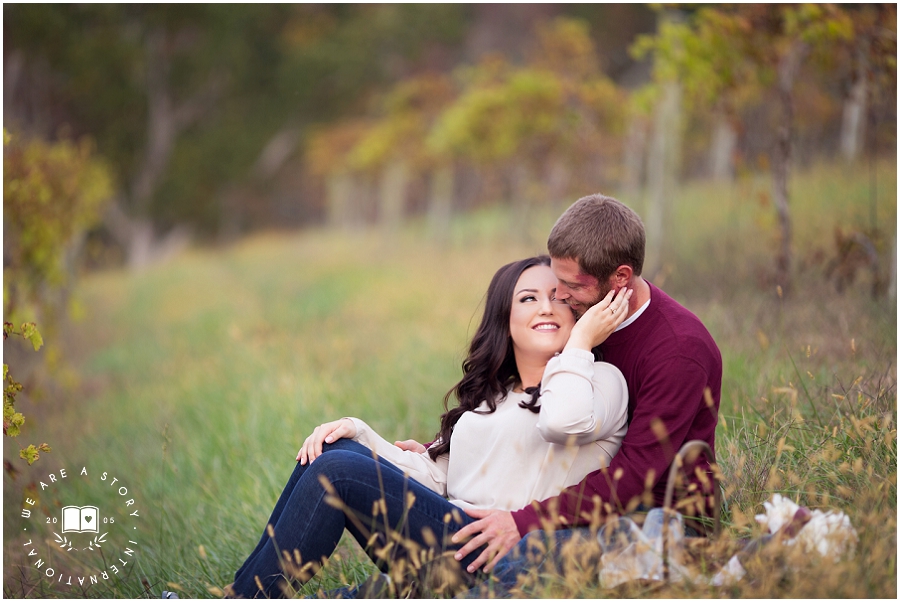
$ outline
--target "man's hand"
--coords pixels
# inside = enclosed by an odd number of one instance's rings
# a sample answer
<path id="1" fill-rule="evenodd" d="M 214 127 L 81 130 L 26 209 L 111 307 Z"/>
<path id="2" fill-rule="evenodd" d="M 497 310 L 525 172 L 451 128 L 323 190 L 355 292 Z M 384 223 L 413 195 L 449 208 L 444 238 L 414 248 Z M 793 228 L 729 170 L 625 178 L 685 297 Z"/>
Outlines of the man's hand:
<path id="1" fill-rule="evenodd" d="M 418 453 L 423 453 L 426 451 L 426 447 L 422 444 L 412 439 L 402 441 L 395 441 L 394 445 L 402 450 L 407 451 Z"/>
<path id="2" fill-rule="evenodd" d="M 467 538 L 472 537 L 454 556 L 456 560 L 460 560 L 481 546 L 487 544 L 486 548 L 467 568 L 468 572 L 473 573 L 487 561 L 491 560 L 483 570 L 489 573 L 501 558 L 520 541 L 521 537 L 515 522 L 510 512 L 501 510 L 472 509 L 465 511 L 469 516 L 480 519 L 460 529 L 450 540 L 454 543 L 459 543 Z"/>

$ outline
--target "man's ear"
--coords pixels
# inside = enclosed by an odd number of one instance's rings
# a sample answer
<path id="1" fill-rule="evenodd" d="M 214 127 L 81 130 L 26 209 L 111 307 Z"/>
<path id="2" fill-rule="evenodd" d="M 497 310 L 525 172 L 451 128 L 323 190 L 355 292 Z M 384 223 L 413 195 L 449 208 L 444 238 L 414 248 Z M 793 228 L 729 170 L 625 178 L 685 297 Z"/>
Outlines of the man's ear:
<path id="1" fill-rule="evenodd" d="M 613 285 L 615 289 L 630 286 L 633 275 L 633 267 L 623 264 L 618 267 L 613 275 Z"/>

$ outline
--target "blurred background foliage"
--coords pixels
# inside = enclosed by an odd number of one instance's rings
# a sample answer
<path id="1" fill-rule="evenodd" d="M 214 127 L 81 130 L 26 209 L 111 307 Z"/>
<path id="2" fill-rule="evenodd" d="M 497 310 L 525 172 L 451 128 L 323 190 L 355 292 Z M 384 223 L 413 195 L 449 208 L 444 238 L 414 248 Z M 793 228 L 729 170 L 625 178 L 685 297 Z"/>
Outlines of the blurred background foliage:
<path id="1" fill-rule="evenodd" d="M 46 304 L 60 301 L 44 289 L 62 291 L 68 287 L 70 272 L 62 258 L 73 258 L 86 230 L 97 222 L 103 204 L 113 191 L 108 166 L 96 156 L 89 141 L 85 138 L 76 144 L 66 139 L 56 143 L 48 143 L 36 138 L 27 141 L 4 133 L 4 294 L 3 312 L 6 320 L 16 324 L 35 319 L 36 312 L 43 308 L 42 317 L 51 318 L 58 312 L 47 311 Z"/>
<path id="2" fill-rule="evenodd" d="M 192 241 L 223 242 L 257 230 L 325 224 L 349 227 L 372 223 L 393 227 L 412 217 L 427 215 L 439 234 L 452 214 L 498 203 L 529 208 L 573 199 L 595 189 L 613 192 L 665 219 L 661 192 L 688 178 L 734 178 L 742 172 L 842 156 L 850 161 L 894 151 L 896 143 L 896 8 L 892 5 L 725 6 L 413 4 L 391 5 L 16 5 L 4 6 L 4 121 L 14 135 L 53 142 L 91 140 L 98 158 L 108 165 L 112 186 L 102 224 L 87 229 L 82 266 L 147 265 Z M 789 130 L 791 156 L 779 155 L 779 130 Z"/>

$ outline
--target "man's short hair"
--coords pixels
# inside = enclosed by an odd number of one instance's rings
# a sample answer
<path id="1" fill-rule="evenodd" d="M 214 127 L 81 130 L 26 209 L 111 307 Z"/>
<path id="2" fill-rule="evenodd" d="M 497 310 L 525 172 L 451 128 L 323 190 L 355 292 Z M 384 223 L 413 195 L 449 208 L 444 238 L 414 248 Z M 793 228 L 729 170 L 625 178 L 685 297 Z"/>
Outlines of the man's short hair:
<path id="1" fill-rule="evenodd" d="M 637 277 L 641 274 L 645 250 L 645 232 L 641 219 L 633 210 L 614 198 L 595 193 L 579 199 L 562 214 L 552 229 L 548 241 L 548 251 L 552 258 L 577 260 L 582 271 L 602 281 L 608 279 L 620 265 L 629 265 Z"/>

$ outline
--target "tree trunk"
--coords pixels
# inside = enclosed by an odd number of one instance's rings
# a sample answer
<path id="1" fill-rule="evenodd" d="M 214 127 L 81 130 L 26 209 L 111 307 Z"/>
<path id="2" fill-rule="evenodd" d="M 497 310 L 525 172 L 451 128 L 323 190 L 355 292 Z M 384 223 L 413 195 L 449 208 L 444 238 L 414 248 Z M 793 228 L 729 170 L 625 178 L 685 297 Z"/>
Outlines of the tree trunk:
<path id="1" fill-rule="evenodd" d="M 146 78 L 148 111 L 147 138 L 143 160 L 131 188 L 131 206 L 138 215 L 146 214 L 149 203 L 158 181 L 166 166 L 174 146 L 175 138 L 177 134 L 173 104 L 168 85 L 170 64 L 165 52 L 165 32 L 157 30 L 148 35 L 147 43 Z"/>
<path id="2" fill-rule="evenodd" d="M 651 280 L 662 269 L 662 251 L 664 247 L 664 224 L 670 209 L 669 205 L 677 184 L 677 171 L 680 159 L 681 135 L 681 87 L 676 81 L 664 84 L 662 96 L 655 110 L 654 119 L 646 170 L 647 175 L 648 197 L 645 220 L 646 238 L 646 250 L 644 272 Z"/>
<path id="3" fill-rule="evenodd" d="M 538 194 L 536 189 L 540 187 L 533 175 L 533 171 L 521 162 L 516 162 L 512 167 L 510 176 L 511 200 L 510 206 L 513 213 L 510 220 L 511 232 L 513 238 L 526 243 L 531 242 L 531 228 L 533 224 L 534 209 Z"/>
<path id="4" fill-rule="evenodd" d="M 454 197 L 455 171 L 451 162 L 438 167 L 432 174 L 429 186 L 428 215 L 428 221 L 431 238 L 442 244 L 448 240 Z"/>
<path id="5" fill-rule="evenodd" d="M 710 147 L 709 162 L 709 171 L 712 180 L 723 181 L 734 179 L 734 164 L 733 160 L 738 138 L 734 127 L 725 110 L 720 108 L 716 113 L 712 139 Z"/>
<path id="6" fill-rule="evenodd" d="M 381 177 L 379 188 L 379 204 L 378 221 L 383 230 L 393 232 L 397 230 L 401 224 L 404 216 L 407 192 L 410 178 L 410 170 L 405 160 L 395 160 L 390 162 Z"/>
<path id="7" fill-rule="evenodd" d="M 354 185 L 352 177 L 349 173 L 341 171 L 328 176 L 327 183 L 327 213 L 329 226 L 337 228 L 347 228 L 351 227 L 350 209 L 354 192 Z"/>
<path id="8" fill-rule="evenodd" d="M 225 243 L 231 243 L 238 239 L 243 229 L 242 198 L 240 190 L 236 187 L 232 185 L 228 185 L 225 189 L 220 191 L 217 196 L 218 212 L 219 221 L 218 228 L 218 237 L 220 242 Z"/>
<path id="9" fill-rule="evenodd" d="M 626 136 L 624 154 L 624 167 L 623 192 L 626 202 L 634 203 L 640 198 L 643 175 L 643 160 L 647 145 L 648 129 L 646 121 L 641 116 L 633 116 L 630 122 Z"/>
<path id="10" fill-rule="evenodd" d="M 3 75 L 3 108 L 6 119 L 3 124 L 8 128 L 11 122 L 16 121 L 15 117 L 16 113 L 13 102 L 21 92 L 17 89 L 22 75 L 24 71 L 24 60 L 23 53 L 19 50 L 13 50 L 10 52 L 5 53 Z"/>
<path id="11" fill-rule="evenodd" d="M 772 171 L 773 185 L 773 199 L 778 218 L 780 233 L 779 249 L 776 258 L 776 283 L 781 289 L 782 294 L 788 294 L 791 288 L 792 240 L 792 224 L 789 205 L 789 184 L 793 120 L 793 101 L 792 92 L 794 83 L 802 61 L 808 50 L 808 45 L 796 41 L 778 63 L 778 96 L 781 107 L 781 122 L 778 126 Z"/>
<path id="12" fill-rule="evenodd" d="M 147 94 L 148 110 L 147 139 L 141 164 L 132 182 L 128 204 L 130 211 L 139 217 L 133 219 L 126 214 L 121 202 L 116 202 L 115 215 L 105 221 L 116 230 L 113 234 L 125 248 L 127 264 L 133 268 L 139 268 L 170 255 L 186 245 L 190 237 L 188 228 L 178 227 L 158 241 L 152 222 L 147 216 L 152 197 L 166 169 L 179 134 L 201 117 L 219 94 L 221 80 L 214 74 L 200 91 L 186 101 L 176 105 L 169 88 L 171 58 L 166 48 L 166 31 L 157 28 L 148 35 L 146 44 Z"/>
<path id="13" fill-rule="evenodd" d="M 844 105 L 840 142 L 841 154 L 847 162 L 855 162 L 862 150 L 865 133 L 867 101 L 867 81 L 869 42 L 867 38 L 862 38 L 857 49 L 856 71 L 855 79 Z"/>
<path id="14" fill-rule="evenodd" d="M 888 292 L 889 299 L 892 301 L 896 301 L 897 286 L 897 239 L 895 234 L 892 242 L 891 253 L 891 263 L 889 275 Z"/>
<path id="15" fill-rule="evenodd" d="M 556 158 L 551 160 L 547 170 L 544 187 L 546 191 L 546 196 L 551 210 L 554 215 L 559 215 L 568 205 L 566 202 L 572 176 L 568 163 L 564 159 Z"/>
<path id="16" fill-rule="evenodd" d="M 264 180 L 273 177 L 276 173 L 288 160 L 297 147 L 300 137 L 300 130 L 293 126 L 288 125 L 279 130 L 267 143 L 260 153 L 253 167 L 254 176 Z"/>
<path id="17" fill-rule="evenodd" d="M 107 231 L 126 252 L 126 264 L 129 269 L 137 270 L 175 255 L 190 246 L 191 234 L 189 227 L 178 225 L 162 237 L 157 237 L 152 223 L 146 219 L 135 219 L 128 216 L 121 207 L 121 198 L 115 198 L 109 204 L 103 218 Z"/>

